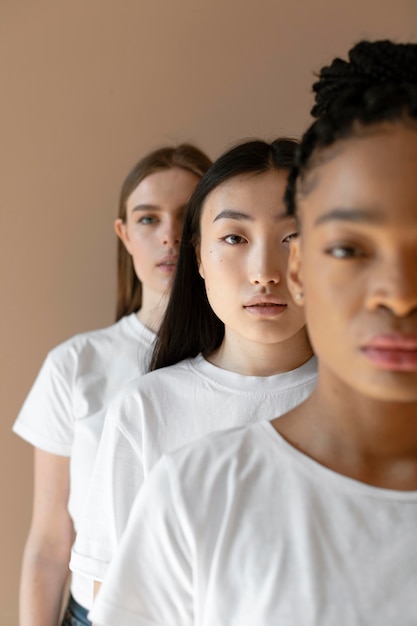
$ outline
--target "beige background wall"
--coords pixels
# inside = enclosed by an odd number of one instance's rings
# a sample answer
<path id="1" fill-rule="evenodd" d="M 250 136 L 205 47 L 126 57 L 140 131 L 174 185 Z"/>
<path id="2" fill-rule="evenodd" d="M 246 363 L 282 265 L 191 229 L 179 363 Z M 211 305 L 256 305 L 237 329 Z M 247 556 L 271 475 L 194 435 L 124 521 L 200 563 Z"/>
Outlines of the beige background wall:
<path id="1" fill-rule="evenodd" d="M 343 54 L 353 42 L 364 37 L 388 37 L 417 40 L 417 0 L 361 0 L 322 0 L 298 2 L 291 0 L 81 0 L 58 2 L 0 0 L 0 86 L 1 344 L 1 435 L 0 473 L 1 505 L 0 625 L 17 625 L 17 592 L 21 553 L 30 518 L 32 449 L 10 433 L 10 427 L 48 349 L 73 334 L 113 322 L 115 291 L 115 239 L 112 229 L 120 183 L 134 161 L 146 151 L 167 142 L 194 141 L 214 157 L 237 139 L 256 136 L 271 138 L 279 133 L 298 135 L 307 123 L 313 71 L 336 54 Z"/>

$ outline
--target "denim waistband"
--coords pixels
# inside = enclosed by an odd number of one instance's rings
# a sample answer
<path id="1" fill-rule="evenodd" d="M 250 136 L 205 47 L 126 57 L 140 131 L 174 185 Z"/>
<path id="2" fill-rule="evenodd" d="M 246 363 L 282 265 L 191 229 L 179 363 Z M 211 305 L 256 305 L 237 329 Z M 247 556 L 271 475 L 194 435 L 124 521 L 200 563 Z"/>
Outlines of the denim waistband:
<path id="1" fill-rule="evenodd" d="M 89 620 L 87 616 L 88 614 L 88 610 L 82 606 L 70 595 L 67 607 L 63 619 L 62 626 L 92 626 L 92 624 Z"/>

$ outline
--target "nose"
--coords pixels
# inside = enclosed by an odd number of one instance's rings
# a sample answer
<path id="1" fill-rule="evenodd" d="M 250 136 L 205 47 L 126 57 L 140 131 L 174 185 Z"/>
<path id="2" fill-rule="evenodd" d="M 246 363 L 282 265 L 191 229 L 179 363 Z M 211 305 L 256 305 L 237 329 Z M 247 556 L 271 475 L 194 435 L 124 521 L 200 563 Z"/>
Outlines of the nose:
<path id="1" fill-rule="evenodd" d="M 277 284 L 282 280 L 282 259 L 280 259 L 275 241 L 275 245 L 266 245 L 256 249 L 251 257 L 249 261 L 251 270 L 250 271 L 250 280 L 251 284 L 265 286 Z"/>
<path id="2" fill-rule="evenodd" d="M 413 313 L 417 312 L 417 265 L 414 252 L 413 258 L 408 255 L 400 253 L 397 258 L 393 259 L 382 268 L 378 276 L 371 276 L 368 300 L 367 304 L 370 310 L 387 310 L 397 317 L 405 317 Z"/>
<path id="3" fill-rule="evenodd" d="M 162 233 L 162 240 L 164 245 L 169 246 L 178 246 L 181 238 L 183 222 L 175 219 L 171 219 L 166 222 L 164 229 Z"/>

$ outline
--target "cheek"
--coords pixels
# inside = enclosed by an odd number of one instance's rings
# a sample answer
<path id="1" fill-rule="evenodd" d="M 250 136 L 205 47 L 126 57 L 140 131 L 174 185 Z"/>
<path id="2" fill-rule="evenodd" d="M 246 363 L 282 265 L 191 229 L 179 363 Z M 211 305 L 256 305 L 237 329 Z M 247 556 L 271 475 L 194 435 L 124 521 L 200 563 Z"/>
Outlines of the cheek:
<path id="1" fill-rule="evenodd" d="M 142 241 L 132 240 L 132 245 L 131 250 L 132 256 L 135 262 L 142 263 L 146 263 L 149 256 L 149 252 L 146 245 L 142 245 Z"/>
<path id="2" fill-rule="evenodd" d="M 320 355 L 332 354 L 342 362 L 347 352 L 349 342 L 352 338 L 352 331 L 360 318 L 360 301 L 361 297 L 354 283 L 340 283 L 329 275 L 321 274 L 314 282 L 307 280 L 305 286 L 305 314 L 308 331 L 315 351 Z"/>
<path id="3" fill-rule="evenodd" d="M 223 254 L 211 246 L 202 246 L 200 251 L 199 272 L 206 282 L 206 290 L 212 281 L 218 281 L 218 277 L 224 273 L 226 266 L 223 262 L 224 261 Z"/>
<path id="4" fill-rule="evenodd" d="M 131 254 L 136 273 L 141 280 L 153 269 L 155 254 L 154 248 L 150 243 L 149 238 L 137 237 L 133 237 L 131 241 L 132 244 L 131 249 Z"/>

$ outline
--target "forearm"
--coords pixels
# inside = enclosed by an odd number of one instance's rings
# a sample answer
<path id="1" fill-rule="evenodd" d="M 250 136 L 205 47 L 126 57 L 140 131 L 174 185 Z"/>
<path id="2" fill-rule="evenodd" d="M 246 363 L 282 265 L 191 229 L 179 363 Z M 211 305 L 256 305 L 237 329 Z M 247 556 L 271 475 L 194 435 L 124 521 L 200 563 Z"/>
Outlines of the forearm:
<path id="1" fill-rule="evenodd" d="M 102 583 L 96 580 L 94 582 L 94 603 L 96 599 L 96 597 L 100 589 Z M 96 622 L 95 624 L 94 622 L 92 626 L 97 626 Z"/>
<path id="2" fill-rule="evenodd" d="M 25 551 L 22 566 L 19 609 L 20 618 L 19 626 L 58 626 L 64 594 L 69 573 L 68 564 L 70 554 L 48 555 L 47 551 L 41 551 L 32 545 L 29 538 Z"/>
<path id="3" fill-rule="evenodd" d="M 69 483 L 69 458 L 51 454 L 39 449 L 35 449 L 33 510 L 31 525 L 24 552 L 22 566 L 19 607 L 20 619 L 19 626 L 58 626 L 63 598 L 69 571 L 69 562 L 71 547 L 74 540 L 74 532 L 73 523 L 68 511 Z"/>

